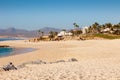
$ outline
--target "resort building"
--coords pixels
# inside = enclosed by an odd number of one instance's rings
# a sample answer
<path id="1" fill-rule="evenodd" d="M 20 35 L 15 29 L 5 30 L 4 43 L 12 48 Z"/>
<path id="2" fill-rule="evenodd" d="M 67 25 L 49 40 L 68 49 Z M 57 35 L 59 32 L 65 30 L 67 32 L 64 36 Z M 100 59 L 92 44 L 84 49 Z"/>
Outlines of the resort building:
<path id="1" fill-rule="evenodd" d="M 72 36 L 73 34 L 74 33 L 63 31 L 60 32 L 60 34 L 59 32 L 57 36 Z"/>
<path id="2" fill-rule="evenodd" d="M 86 34 L 88 30 L 89 26 L 88 28 L 87 26 L 82 29 L 82 34 Z"/>

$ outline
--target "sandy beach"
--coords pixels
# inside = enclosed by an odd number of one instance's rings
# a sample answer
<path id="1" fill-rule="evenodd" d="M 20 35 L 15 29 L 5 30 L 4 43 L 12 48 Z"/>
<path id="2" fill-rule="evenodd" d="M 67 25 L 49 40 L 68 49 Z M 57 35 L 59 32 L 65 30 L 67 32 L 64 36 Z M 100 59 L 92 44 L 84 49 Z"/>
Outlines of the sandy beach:
<path id="1" fill-rule="evenodd" d="M 16 65 L 23 64 L 21 63 L 38 60 L 42 60 L 48 62 L 53 62 L 59 60 L 64 60 L 66 61 L 71 58 L 75 58 L 79 61 L 75 62 L 65 62 L 50 64 L 32 65 L 28 65 L 24 68 L 18 70 L 6 72 L 0 72 L 0 79 L 7 80 L 7 76 L 8 75 L 14 77 L 9 77 L 9 79 L 8 80 L 20 80 L 18 79 L 27 80 L 46 80 L 44 79 L 51 80 L 95 80 L 93 79 L 100 80 L 116 80 L 120 79 L 120 40 L 118 39 L 114 40 L 93 40 L 79 41 L 75 40 L 69 41 L 50 41 L 46 42 L 42 41 L 38 42 L 27 42 L 23 40 L 17 41 L 8 41 L 0 42 L 1 45 L 8 45 L 12 47 L 19 48 L 35 48 L 36 50 L 27 53 L 5 57 L 0 58 L 0 66 L 4 65 L 11 61 L 12 62 Z M 33 76 L 29 76 L 32 74 L 34 74 Z M 6 76 L 3 77 L 2 75 L 6 75 Z"/>
<path id="2" fill-rule="evenodd" d="M 119 39 L 115 40 L 94 40 L 78 41 L 55 41 L 43 42 L 45 41 L 37 42 L 27 42 L 23 40 L 17 41 L 19 40 L 13 41 L 8 41 L 0 42 L 1 45 L 8 45 L 15 48 L 32 48 L 37 49 L 31 52 L 26 53 L 18 55 L 15 55 L 7 57 L 0 58 L 0 65 L 3 65 L 11 61 L 14 63 L 16 64 L 14 65 L 20 64 L 24 62 L 40 59 L 40 60 L 49 61 L 64 60 L 66 60 L 70 58 L 75 58 L 79 60 L 79 61 L 89 59 L 93 59 L 110 58 L 119 58 L 120 54 L 120 44 L 119 46 L 120 40 Z"/>

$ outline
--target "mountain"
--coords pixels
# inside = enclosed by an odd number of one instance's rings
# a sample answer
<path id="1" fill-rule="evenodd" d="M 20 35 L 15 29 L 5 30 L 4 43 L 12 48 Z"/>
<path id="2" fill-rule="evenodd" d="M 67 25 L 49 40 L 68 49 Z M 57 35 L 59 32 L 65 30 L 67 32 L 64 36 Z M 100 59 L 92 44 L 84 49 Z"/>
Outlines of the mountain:
<path id="1" fill-rule="evenodd" d="M 42 28 L 39 30 L 44 31 L 45 34 L 47 34 L 51 31 L 53 31 L 60 32 L 61 30 L 56 28 L 46 27 Z"/>
<path id="2" fill-rule="evenodd" d="M 34 30 L 30 31 L 22 29 L 17 29 L 13 27 L 6 29 L 0 29 L 0 36 L 5 36 L 18 37 L 35 37 L 39 36 L 38 31 L 39 30 Z M 55 31 L 60 32 L 60 29 L 53 28 L 49 27 L 46 27 L 39 29 L 45 33 L 43 34 L 47 34 L 46 35 L 51 31 Z"/>

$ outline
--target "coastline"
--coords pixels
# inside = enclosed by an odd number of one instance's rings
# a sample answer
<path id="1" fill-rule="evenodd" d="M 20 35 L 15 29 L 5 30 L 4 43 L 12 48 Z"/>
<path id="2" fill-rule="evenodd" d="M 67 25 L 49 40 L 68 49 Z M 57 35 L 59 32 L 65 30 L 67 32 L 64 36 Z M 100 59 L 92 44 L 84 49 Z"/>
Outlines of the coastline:
<path id="1" fill-rule="evenodd" d="M 0 58 L 0 66 L 3 65 L 4 65 L 11 61 L 12 62 L 16 65 L 17 65 L 21 64 L 25 62 L 34 61 L 40 59 L 48 62 L 60 60 L 66 60 L 73 57 L 79 60 L 88 60 L 92 59 L 111 58 L 115 58 L 120 56 L 119 53 L 120 48 L 119 47 L 120 45 L 117 43 L 120 43 L 120 40 L 118 39 L 114 40 L 94 40 L 78 41 L 73 40 L 71 41 L 48 41 L 32 42 L 28 42 L 24 40 L 8 41 L 0 42 L 1 45 L 8 45 L 12 47 L 19 48 L 33 48 L 38 50 L 36 50 L 31 52 L 27 52 L 23 54 L 18 55 L 14 55 L 6 57 L 4 57 Z"/>
<path id="2" fill-rule="evenodd" d="M 118 58 L 120 56 L 119 52 L 120 48 L 118 43 L 120 43 L 120 40 L 118 39 L 114 40 L 94 40 L 78 41 L 74 40 L 70 41 L 48 41 L 32 42 L 27 42 L 26 40 L 22 40 L 8 41 L 0 42 L 1 45 L 8 45 L 12 47 L 19 48 L 33 48 L 37 50 L 31 52 L 27 52 L 23 54 L 8 56 L 9 57 L 4 57 L 0 58 L 0 66 L 7 64 L 8 62 L 12 62 L 16 65 L 22 64 L 22 63 L 31 61 L 40 60 L 46 61 L 49 62 L 53 62 L 59 60 L 67 60 L 71 58 L 75 58 L 79 60 L 79 61 L 86 60 L 98 59 L 109 58 Z"/>
<path id="3" fill-rule="evenodd" d="M 6 72 L 1 70 L 0 73 L 0 79 L 3 80 L 7 79 L 12 80 L 10 79 L 17 80 L 21 79 L 24 80 L 32 79 L 35 80 L 52 80 L 50 79 L 59 80 L 97 80 L 104 80 L 102 79 L 109 80 L 116 80 L 120 79 L 120 62 L 119 64 L 120 58 L 120 45 L 117 43 L 120 43 L 120 40 L 118 39 L 114 40 L 92 40 L 78 41 L 74 40 L 70 41 L 48 41 L 32 42 L 28 42 L 23 40 L 15 41 L 10 41 L 0 42 L 0 44 L 4 44 L 9 45 L 16 48 L 33 48 L 37 49 L 37 50 L 18 55 L 8 56 L 9 57 L 0 58 L 0 66 L 2 66 L 8 64 L 8 62 L 13 62 L 14 65 L 17 66 L 18 70 L 11 70 Z M 70 59 L 74 59 L 74 61 L 70 61 Z"/>
<path id="4" fill-rule="evenodd" d="M 10 46 L 8 47 L 12 49 L 11 53 L 10 51 L 9 54 L 0 56 L 0 58 L 8 57 L 11 56 L 18 55 L 30 52 L 37 50 L 33 48 L 22 48 L 18 47 L 20 48 L 10 47 Z"/>

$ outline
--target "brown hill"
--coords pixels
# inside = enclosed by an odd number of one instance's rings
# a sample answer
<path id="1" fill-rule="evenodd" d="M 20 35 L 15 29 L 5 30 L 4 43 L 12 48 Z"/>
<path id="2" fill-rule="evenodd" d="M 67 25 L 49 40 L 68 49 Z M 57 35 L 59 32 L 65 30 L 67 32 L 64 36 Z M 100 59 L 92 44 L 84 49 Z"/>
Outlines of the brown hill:
<path id="1" fill-rule="evenodd" d="M 39 30 L 32 30 L 30 31 L 22 29 L 18 29 L 11 27 L 12 28 L 4 29 L 0 29 L 0 36 L 6 36 L 19 37 L 35 37 L 39 36 L 38 31 Z M 55 31 L 59 32 L 61 30 L 59 29 L 47 27 L 45 27 L 43 28 L 39 29 L 45 33 L 43 34 L 47 34 L 51 31 Z"/>

